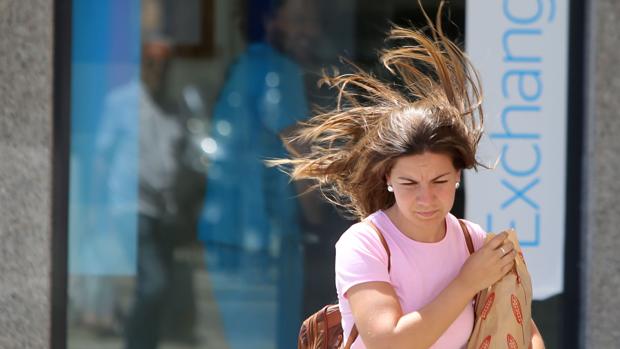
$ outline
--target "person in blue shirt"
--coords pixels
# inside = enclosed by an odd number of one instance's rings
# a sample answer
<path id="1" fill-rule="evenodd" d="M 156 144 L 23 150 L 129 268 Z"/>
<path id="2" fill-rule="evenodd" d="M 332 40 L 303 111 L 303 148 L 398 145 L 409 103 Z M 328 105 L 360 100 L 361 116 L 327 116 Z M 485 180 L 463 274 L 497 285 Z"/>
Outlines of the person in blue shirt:
<path id="1" fill-rule="evenodd" d="M 273 338 L 277 337 L 277 348 L 294 347 L 301 318 L 303 273 L 297 192 L 285 174 L 274 168 L 265 167 L 264 160 L 283 157 L 286 153 L 280 137 L 308 116 L 302 68 L 285 53 L 290 37 L 287 2 L 270 0 L 249 1 L 247 28 L 249 45 L 230 67 L 226 81 L 215 104 L 210 125 L 211 129 L 205 150 L 209 156 L 206 195 L 198 229 L 200 240 L 206 244 L 207 265 L 227 338 L 232 349 L 260 346 L 257 341 L 266 341 L 271 348 Z M 267 308 L 260 306 L 266 302 L 271 305 Z"/>

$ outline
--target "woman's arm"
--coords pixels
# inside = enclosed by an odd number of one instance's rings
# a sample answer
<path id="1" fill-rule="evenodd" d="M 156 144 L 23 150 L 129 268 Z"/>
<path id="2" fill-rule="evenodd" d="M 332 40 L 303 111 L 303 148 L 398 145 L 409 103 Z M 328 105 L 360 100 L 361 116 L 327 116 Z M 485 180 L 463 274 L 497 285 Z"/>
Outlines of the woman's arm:
<path id="1" fill-rule="evenodd" d="M 428 348 L 434 343 L 458 316 L 472 299 L 475 294 L 473 290 L 468 291 L 457 279 L 439 294 L 434 300 L 419 311 L 407 314 L 403 313 L 396 295 L 392 286 L 384 282 L 371 282 L 353 286 L 347 293 L 355 321 L 363 341 L 368 349 L 375 348 Z"/>
<path id="2" fill-rule="evenodd" d="M 364 343 L 368 349 L 428 348 L 446 331 L 478 291 L 497 281 L 513 267 L 514 255 L 512 243 L 504 242 L 507 235 L 499 234 L 467 260 L 458 276 L 431 302 L 418 311 L 404 314 L 394 290 L 390 284 L 383 282 L 371 282 L 359 284 L 352 287 L 346 292 L 355 322 Z M 506 254 L 499 250 L 503 247 Z"/>
<path id="3" fill-rule="evenodd" d="M 543 340 L 542 336 L 535 323 L 533 319 L 532 319 L 531 323 L 532 327 L 532 333 L 531 348 L 534 349 L 545 349 L 544 341 Z"/>

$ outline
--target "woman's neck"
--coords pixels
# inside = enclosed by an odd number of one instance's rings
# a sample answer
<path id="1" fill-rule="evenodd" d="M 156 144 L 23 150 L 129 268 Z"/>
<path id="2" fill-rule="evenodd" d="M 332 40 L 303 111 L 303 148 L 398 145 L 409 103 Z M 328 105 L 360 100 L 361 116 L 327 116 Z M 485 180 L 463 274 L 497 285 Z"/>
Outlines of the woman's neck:
<path id="1" fill-rule="evenodd" d="M 405 235 L 411 239 L 419 242 L 428 243 L 433 243 L 441 241 L 445 236 L 447 228 L 445 218 L 438 222 L 423 222 L 429 224 L 417 224 L 403 215 L 395 205 L 384 211 L 393 224 Z"/>

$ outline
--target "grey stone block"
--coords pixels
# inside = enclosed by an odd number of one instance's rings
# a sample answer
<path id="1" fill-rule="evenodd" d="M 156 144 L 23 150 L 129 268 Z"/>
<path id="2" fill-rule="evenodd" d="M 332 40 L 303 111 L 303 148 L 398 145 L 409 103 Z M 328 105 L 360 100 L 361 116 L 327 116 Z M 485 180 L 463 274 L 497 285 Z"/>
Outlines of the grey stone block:
<path id="1" fill-rule="evenodd" d="M 49 0 L 0 0 L 0 348 L 48 348 L 50 340 L 50 291 L 51 181 L 52 89 L 52 68 L 53 2 Z"/>
<path id="2" fill-rule="evenodd" d="M 589 113 L 586 117 L 587 132 L 586 137 L 587 144 L 585 162 L 585 174 L 587 197 L 584 238 L 585 274 L 583 279 L 584 301 L 585 305 L 583 322 L 585 326 L 585 348 L 616 348 L 620 342 L 620 251 L 620 142 L 620 59 L 620 2 L 613 0 L 598 0 L 590 3 L 590 31 L 586 37 L 588 50 L 589 70 L 588 78 L 590 90 L 588 94 Z"/>

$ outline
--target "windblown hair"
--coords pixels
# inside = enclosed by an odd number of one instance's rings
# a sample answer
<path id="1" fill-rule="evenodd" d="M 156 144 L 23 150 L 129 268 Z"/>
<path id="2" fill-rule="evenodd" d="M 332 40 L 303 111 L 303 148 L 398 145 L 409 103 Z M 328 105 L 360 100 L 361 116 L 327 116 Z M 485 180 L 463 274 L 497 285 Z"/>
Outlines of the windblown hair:
<path id="1" fill-rule="evenodd" d="M 339 91 L 335 109 L 315 116 L 303 124 L 293 137 L 285 139 L 292 158 L 271 161 L 270 165 L 276 165 L 288 172 L 293 180 L 312 179 L 329 201 L 343 208 L 355 217 L 361 219 L 377 210 L 389 208 L 395 201 L 393 194 L 386 190 L 386 177 L 399 157 L 429 152 L 449 155 L 456 169 L 476 168 L 481 165 L 476 158 L 477 147 L 483 132 L 482 98 L 479 78 L 470 61 L 457 45 L 447 38 L 441 28 L 442 2 L 438 11 L 435 26 L 425 13 L 431 35 L 427 35 L 421 30 L 393 27 L 386 40 L 396 43 L 395 47 L 383 50 L 380 58 L 384 68 L 400 84 L 385 82 L 353 65 L 353 73 L 334 76 L 325 75 L 322 82 Z M 293 144 L 303 144 L 305 151 L 296 150 Z"/>

